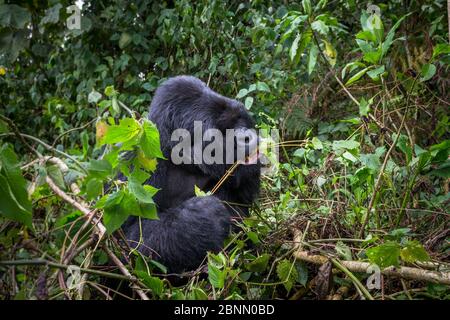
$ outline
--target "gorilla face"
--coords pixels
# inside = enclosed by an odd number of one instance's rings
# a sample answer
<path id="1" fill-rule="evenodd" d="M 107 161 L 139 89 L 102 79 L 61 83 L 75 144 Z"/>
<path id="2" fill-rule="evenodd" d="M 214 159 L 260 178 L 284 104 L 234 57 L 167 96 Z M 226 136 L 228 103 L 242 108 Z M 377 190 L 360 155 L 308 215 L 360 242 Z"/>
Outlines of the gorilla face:
<path id="1" fill-rule="evenodd" d="M 228 182 L 238 186 L 241 180 L 257 176 L 259 177 L 260 164 L 257 160 L 257 145 L 258 139 L 254 130 L 254 123 L 243 104 L 235 100 L 223 96 L 211 90 L 203 82 L 196 78 L 188 76 L 179 76 L 168 80 L 157 90 L 150 109 L 150 118 L 156 125 L 160 132 L 161 139 L 169 139 L 175 130 L 183 129 L 190 137 L 189 144 L 191 148 L 188 153 L 190 161 L 182 165 L 191 171 L 196 169 L 209 176 L 219 178 L 238 160 L 241 164 L 234 171 Z M 182 140 L 176 139 L 173 141 L 161 141 L 162 150 L 165 157 L 171 160 L 172 152 Z M 212 144 L 219 142 L 222 147 L 221 150 L 212 148 Z M 217 161 L 210 161 L 204 156 L 209 154 Z"/>

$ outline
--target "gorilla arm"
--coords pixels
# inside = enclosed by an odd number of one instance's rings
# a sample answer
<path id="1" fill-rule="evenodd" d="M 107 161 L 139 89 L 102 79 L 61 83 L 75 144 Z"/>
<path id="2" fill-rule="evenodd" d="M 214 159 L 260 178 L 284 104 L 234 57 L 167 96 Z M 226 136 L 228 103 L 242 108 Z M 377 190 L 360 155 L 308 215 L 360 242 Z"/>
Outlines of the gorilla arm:
<path id="1" fill-rule="evenodd" d="M 229 232 L 231 223 L 229 210 L 222 203 L 219 199 L 213 196 L 193 197 L 183 202 L 178 206 L 158 213 L 159 220 L 142 219 L 142 225 L 143 243 L 139 244 L 140 234 L 139 223 L 127 225 L 123 228 L 126 236 L 132 248 L 136 247 L 143 254 L 161 262 L 172 272 L 180 273 L 186 270 L 192 270 L 198 267 L 205 257 L 207 251 L 217 252 L 221 250 L 223 243 Z"/>

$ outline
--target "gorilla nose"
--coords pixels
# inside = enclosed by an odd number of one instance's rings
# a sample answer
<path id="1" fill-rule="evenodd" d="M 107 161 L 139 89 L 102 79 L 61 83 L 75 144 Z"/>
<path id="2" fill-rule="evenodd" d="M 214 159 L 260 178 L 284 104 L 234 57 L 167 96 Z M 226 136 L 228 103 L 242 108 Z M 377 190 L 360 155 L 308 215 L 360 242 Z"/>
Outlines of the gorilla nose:
<path id="1" fill-rule="evenodd" d="M 245 146 L 251 150 L 252 150 L 256 149 L 258 138 L 255 130 L 251 129 L 243 128 L 238 128 L 240 129 L 236 129 L 236 141 L 239 146 Z"/>

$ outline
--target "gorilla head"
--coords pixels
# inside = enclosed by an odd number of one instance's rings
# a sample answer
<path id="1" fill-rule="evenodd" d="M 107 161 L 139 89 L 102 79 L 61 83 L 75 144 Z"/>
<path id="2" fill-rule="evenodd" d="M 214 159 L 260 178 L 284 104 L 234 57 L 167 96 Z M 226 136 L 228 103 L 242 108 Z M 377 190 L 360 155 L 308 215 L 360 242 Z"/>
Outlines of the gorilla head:
<path id="1" fill-rule="evenodd" d="M 189 135 L 188 144 L 190 148 L 187 159 L 184 163 L 187 170 L 193 170 L 198 169 L 211 177 L 218 178 L 222 177 L 230 166 L 239 160 L 241 164 L 235 170 L 234 174 L 229 178 L 228 182 L 239 186 L 239 179 L 255 177 L 259 172 L 260 168 L 257 158 L 257 138 L 255 128 L 254 122 L 241 102 L 223 96 L 208 88 L 204 82 L 192 76 L 179 76 L 170 79 L 163 83 L 157 90 L 150 108 L 150 119 L 155 123 L 159 130 L 162 138 L 161 145 L 164 156 L 173 160 L 174 151 L 181 141 L 186 142 L 182 137 L 176 137 L 173 133 L 180 129 Z M 212 148 L 212 142 L 220 142 L 221 150 Z M 205 156 L 211 153 L 215 161 L 209 161 Z M 201 125 L 200 131 L 195 130 L 196 123 Z M 197 131 L 202 137 L 195 136 Z M 208 144 L 210 146 L 208 154 Z"/>

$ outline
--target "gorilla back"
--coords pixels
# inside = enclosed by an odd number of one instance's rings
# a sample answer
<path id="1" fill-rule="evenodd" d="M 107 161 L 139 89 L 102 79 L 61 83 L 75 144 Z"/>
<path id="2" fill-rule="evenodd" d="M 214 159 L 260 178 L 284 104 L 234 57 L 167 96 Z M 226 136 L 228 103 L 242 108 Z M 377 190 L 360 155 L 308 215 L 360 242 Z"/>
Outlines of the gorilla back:
<path id="1" fill-rule="evenodd" d="M 230 167 L 225 161 L 211 164 L 202 163 L 189 163 L 175 164 L 171 157 L 173 148 L 180 142 L 170 139 L 175 129 L 183 129 L 194 137 L 194 121 L 201 121 L 203 133 L 209 129 L 218 129 L 225 137 L 227 129 L 254 129 L 254 123 L 242 103 L 220 95 L 209 88 L 199 79 L 189 76 L 179 76 L 167 80 L 157 89 L 150 108 L 149 119 L 155 123 L 160 133 L 161 148 L 166 159 L 158 162 L 157 168 L 147 183 L 160 189 L 154 198 L 158 211 L 159 220 L 142 220 L 142 241 L 137 250 L 161 262 L 172 272 L 180 272 L 197 268 L 201 263 L 208 251 L 218 252 L 230 230 L 232 218 L 248 214 L 248 208 L 259 194 L 260 174 L 260 163 L 239 165 L 212 196 L 196 197 L 194 191 L 195 185 L 204 191 L 210 191 L 219 181 Z M 122 226 L 131 247 L 136 247 L 140 238 L 139 222 L 136 217 L 132 217 Z M 206 147 L 209 143 L 202 142 L 202 148 Z M 191 141 L 191 150 L 194 150 L 194 141 Z M 225 158 L 227 150 L 223 151 Z"/>

